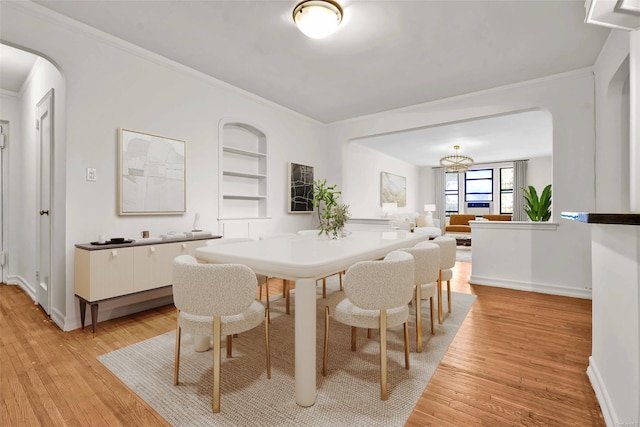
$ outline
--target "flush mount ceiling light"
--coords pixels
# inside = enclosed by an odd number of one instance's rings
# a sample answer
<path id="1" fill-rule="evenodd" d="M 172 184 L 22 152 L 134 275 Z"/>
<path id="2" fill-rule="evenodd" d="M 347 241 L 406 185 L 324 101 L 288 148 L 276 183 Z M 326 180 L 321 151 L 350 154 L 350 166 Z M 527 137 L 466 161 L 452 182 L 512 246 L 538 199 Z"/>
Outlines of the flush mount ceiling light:
<path id="1" fill-rule="evenodd" d="M 467 156 L 457 154 L 459 149 L 460 149 L 460 145 L 454 145 L 453 148 L 457 152 L 453 155 L 444 156 L 444 157 L 440 159 L 440 165 L 445 168 L 446 172 L 450 172 L 463 173 L 467 171 L 474 163 L 473 159 Z"/>
<path id="2" fill-rule="evenodd" d="M 311 38 L 322 38 L 327 36 L 334 32 L 338 27 L 343 17 L 343 11 L 341 6 L 336 2 L 332 0 L 304 0 L 297 4 L 293 11 L 293 19 L 301 32 Z"/>

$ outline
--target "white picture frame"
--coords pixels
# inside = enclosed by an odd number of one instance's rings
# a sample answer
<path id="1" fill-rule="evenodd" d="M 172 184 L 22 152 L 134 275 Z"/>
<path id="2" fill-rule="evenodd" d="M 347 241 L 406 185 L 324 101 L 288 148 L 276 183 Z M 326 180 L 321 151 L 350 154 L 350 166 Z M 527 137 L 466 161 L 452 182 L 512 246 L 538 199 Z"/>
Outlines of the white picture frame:
<path id="1" fill-rule="evenodd" d="M 381 206 L 385 203 L 397 203 L 398 207 L 406 207 L 406 177 L 401 176 L 386 172 L 381 172 L 381 188 L 380 192 L 381 196 L 380 201 Z"/>

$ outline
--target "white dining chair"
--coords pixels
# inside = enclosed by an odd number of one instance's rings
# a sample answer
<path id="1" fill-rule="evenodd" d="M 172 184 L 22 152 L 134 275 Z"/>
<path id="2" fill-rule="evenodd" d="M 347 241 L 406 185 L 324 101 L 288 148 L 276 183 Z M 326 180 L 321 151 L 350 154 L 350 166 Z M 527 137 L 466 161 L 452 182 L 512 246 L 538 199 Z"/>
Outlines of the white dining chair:
<path id="1" fill-rule="evenodd" d="M 381 261 L 362 261 L 351 266 L 347 271 L 344 278 L 344 291 L 334 293 L 329 299 L 325 308 L 325 330 L 323 360 L 323 375 L 327 374 L 329 330 L 329 318 L 332 317 L 336 320 L 352 327 L 351 340 L 351 350 L 356 351 L 356 328 L 380 329 L 380 400 L 387 400 L 387 329 L 403 325 L 404 331 L 405 369 L 410 369 L 409 355 L 408 304 L 412 299 L 415 284 L 414 273 L 414 257 L 408 253 L 400 251 L 392 251 Z"/>
<path id="2" fill-rule="evenodd" d="M 442 287 L 443 281 L 447 281 L 447 289 L 448 311 L 450 314 L 452 310 L 452 299 L 450 282 L 453 276 L 453 268 L 455 267 L 456 259 L 456 240 L 454 237 L 446 236 L 440 236 L 431 241 L 440 246 L 440 275 L 437 288 L 438 296 L 438 316 L 439 324 L 441 324 L 443 320 L 442 295 Z"/>
<path id="3" fill-rule="evenodd" d="M 235 238 L 228 238 L 212 239 L 207 241 L 206 244 L 208 246 L 216 246 L 236 243 L 257 240 L 250 238 L 239 237 Z M 266 306 L 270 311 L 270 303 L 268 277 L 264 275 L 257 274 L 256 277 L 258 281 L 259 291 L 259 299 L 262 300 L 262 289 L 265 288 L 266 300 Z"/>
<path id="4" fill-rule="evenodd" d="M 214 413 L 220 413 L 220 392 L 221 336 L 227 336 L 227 345 L 231 346 L 231 336 L 247 331 L 265 322 L 265 346 L 267 378 L 271 378 L 268 311 L 255 297 L 258 284 L 255 273 L 249 267 L 239 264 L 199 264 L 195 258 L 189 255 L 181 255 L 173 260 L 173 293 L 174 303 L 177 309 L 176 322 L 176 337 L 174 363 L 174 385 L 178 385 L 179 379 L 181 336 L 183 330 L 195 335 L 213 336 L 213 376 L 212 409 Z"/>
<path id="5" fill-rule="evenodd" d="M 436 244 L 428 242 L 421 242 L 412 248 L 401 249 L 414 257 L 415 273 L 415 297 L 416 305 L 415 309 L 416 317 L 416 353 L 422 352 L 422 336 L 421 301 L 428 299 L 430 304 L 431 335 L 435 333 L 434 322 L 435 324 L 434 309 L 434 299 L 436 292 L 436 284 L 439 278 L 440 262 L 440 247 Z"/>

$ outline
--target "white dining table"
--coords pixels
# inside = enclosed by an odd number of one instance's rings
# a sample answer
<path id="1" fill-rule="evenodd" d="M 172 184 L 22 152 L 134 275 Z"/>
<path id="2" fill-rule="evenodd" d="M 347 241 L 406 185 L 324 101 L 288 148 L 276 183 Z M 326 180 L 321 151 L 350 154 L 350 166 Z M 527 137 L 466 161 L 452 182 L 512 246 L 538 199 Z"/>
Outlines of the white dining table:
<path id="1" fill-rule="evenodd" d="M 344 271 L 356 262 L 381 258 L 393 250 L 412 247 L 419 242 L 428 239 L 428 235 L 399 231 L 354 231 L 346 237 L 335 240 L 314 235 L 286 238 L 248 241 L 216 246 L 207 246 L 196 249 L 196 256 L 201 262 L 216 263 L 238 263 L 246 265 L 259 274 L 295 281 L 295 399 L 298 405 L 305 407 L 315 404 L 316 395 L 316 280 Z"/>

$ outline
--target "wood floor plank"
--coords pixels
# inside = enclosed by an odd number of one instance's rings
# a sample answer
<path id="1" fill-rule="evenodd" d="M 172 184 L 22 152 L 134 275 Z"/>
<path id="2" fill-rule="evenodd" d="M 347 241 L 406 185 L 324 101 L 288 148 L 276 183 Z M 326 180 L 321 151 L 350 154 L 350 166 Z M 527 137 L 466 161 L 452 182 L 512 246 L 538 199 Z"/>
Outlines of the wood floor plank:
<path id="1" fill-rule="evenodd" d="M 585 371 L 591 350 L 591 301 L 468 284 L 472 264 L 457 262 L 451 284 L 453 291 L 475 294 L 477 299 L 407 422 L 406 426 L 604 426 L 601 412 Z M 46 425 L 53 426 L 109 425 L 168 426 L 166 422 L 96 359 L 101 355 L 175 329 L 175 308 L 171 305 L 99 323 L 97 338 L 92 338 L 91 329 L 61 332 L 19 287 L 0 284 L 0 426 Z M 271 296 L 282 292 L 282 281 L 276 279 L 269 282 Z M 284 304 L 282 300 L 272 302 L 274 309 L 283 310 Z"/>
<path id="2" fill-rule="evenodd" d="M 408 421 L 409 425 L 419 425 L 425 413 L 430 416 L 423 421 L 431 424 L 433 416 L 444 422 L 463 413 L 474 418 L 482 425 L 579 425 L 604 426 L 603 418 L 586 374 L 591 348 L 591 301 L 579 299 L 468 284 L 472 266 L 468 263 L 457 263 L 451 290 L 475 294 L 478 298 Z M 467 418 L 462 425 L 473 425 Z M 489 402 L 481 399 L 491 395 Z"/>

